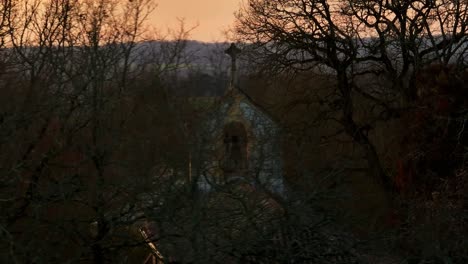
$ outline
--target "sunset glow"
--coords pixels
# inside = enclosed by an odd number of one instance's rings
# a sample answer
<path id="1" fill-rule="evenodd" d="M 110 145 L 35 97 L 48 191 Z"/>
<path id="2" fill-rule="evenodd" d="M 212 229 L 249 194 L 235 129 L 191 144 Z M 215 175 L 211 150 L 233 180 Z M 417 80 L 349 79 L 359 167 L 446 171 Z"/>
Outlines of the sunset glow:
<path id="1" fill-rule="evenodd" d="M 177 27 L 177 18 L 185 18 L 186 26 L 188 28 L 198 25 L 191 34 L 192 39 L 203 41 L 222 41 L 226 39 L 223 33 L 232 23 L 234 19 L 234 12 L 236 12 L 239 6 L 240 0 L 158 0 L 156 9 L 151 15 L 149 19 L 151 24 L 158 28 L 162 29 L 170 27 Z"/>

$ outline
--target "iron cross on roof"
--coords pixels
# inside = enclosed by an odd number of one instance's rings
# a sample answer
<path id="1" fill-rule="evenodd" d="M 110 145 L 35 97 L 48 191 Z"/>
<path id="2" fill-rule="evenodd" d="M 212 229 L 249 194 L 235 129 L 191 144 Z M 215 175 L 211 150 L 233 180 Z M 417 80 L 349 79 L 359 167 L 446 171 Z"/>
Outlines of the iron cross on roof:
<path id="1" fill-rule="evenodd" d="M 225 53 L 229 55 L 230 57 L 231 55 L 232 60 L 234 60 L 235 61 L 238 55 L 239 54 L 241 53 L 241 49 L 238 48 L 235 44 L 236 43 L 232 43 L 229 48 L 225 50 Z"/>
<path id="2" fill-rule="evenodd" d="M 230 89 L 232 89 L 235 84 L 234 83 L 236 75 L 236 69 L 237 71 L 236 64 L 237 56 L 241 53 L 241 49 L 238 48 L 235 44 L 236 43 L 232 43 L 229 48 L 225 50 L 225 53 L 229 55 L 231 58 L 231 80 Z"/>

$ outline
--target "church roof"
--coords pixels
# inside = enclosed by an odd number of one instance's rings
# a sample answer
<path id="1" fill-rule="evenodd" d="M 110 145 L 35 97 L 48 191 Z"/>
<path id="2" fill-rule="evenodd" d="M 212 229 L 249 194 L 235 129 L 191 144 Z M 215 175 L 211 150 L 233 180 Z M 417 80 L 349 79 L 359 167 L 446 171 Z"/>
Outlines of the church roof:
<path id="1" fill-rule="evenodd" d="M 264 116 L 268 117 L 272 121 L 277 124 L 279 124 L 279 122 L 275 117 L 275 116 L 270 113 L 267 108 L 266 108 L 258 102 L 244 90 L 238 87 L 236 87 L 234 91 L 235 93 L 243 99 L 242 102 L 250 104 L 252 107 L 260 111 Z M 227 97 L 231 95 L 227 94 L 224 96 Z"/>
<path id="2" fill-rule="evenodd" d="M 195 111 L 213 110 L 213 107 L 227 103 L 233 102 L 236 98 L 242 102 L 249 104 L 251 108 L 255 109 L 276 124 L 280 123 L 270 111 L 253 97 L 247 91 L 242 88 L 245 82 L 245 78 L 237 78 L 236 59 L 241 50 L 232 44 L 225 52 L 231 56 L 231 74 L 227 74 L 215 75 L 204 72 L 196 72 L 189 76 L 173 88 L 173 94 L 176 98 L 180 98 L 182 102 L 189 103 L 193 107 Z"/>

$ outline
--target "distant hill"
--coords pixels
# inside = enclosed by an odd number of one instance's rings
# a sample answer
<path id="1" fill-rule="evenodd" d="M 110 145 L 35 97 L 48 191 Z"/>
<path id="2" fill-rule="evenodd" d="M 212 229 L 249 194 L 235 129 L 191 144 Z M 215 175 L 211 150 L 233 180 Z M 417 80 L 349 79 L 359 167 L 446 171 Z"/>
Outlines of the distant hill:
<path id="1" fill-rule="evenodd" d="M 227 87 L 229 78 L 230 57 L 223 52 L 229 45 L 229 43 L 209 43 L 189 40 L 184 42 L 164 41 L 150 41 L 138 43 L 134 50 L 135 55 L 135 59 L 134 63 L 168 65 L 175 64 L 179 65 L 177 72 L 178 77 L 171 87 L 171 92 L 177 96 L 204 97 L 219 96 L 223 94 Z M 180 58 L 176 61 L 172 55 L 175 51 L 179 52 Z"/>
<path id="2" fill-rule="evenodd" d="M 182 52 L 181 57 L 184 63 L 190 64 L 195 67 L 196 66 L 203 70 L 209 71 L 212 70 L 219 70 L 224 67 L 228 67 L 230 59 L 223 51 L 229 46 L 229 43 L 211 43 L 188 40 L 183 42 L 169 41 L 147 41 L 138 43 L 135 48 L 136 55 L 141 55 L 141 51 L 148 55 L 152 55 L 163 61 L 172 58 L 163 58 L 174 52 L 174 50 L 178 50 Z M 152 59 L 152 57 L 145 56 L 144 59 Z"/>

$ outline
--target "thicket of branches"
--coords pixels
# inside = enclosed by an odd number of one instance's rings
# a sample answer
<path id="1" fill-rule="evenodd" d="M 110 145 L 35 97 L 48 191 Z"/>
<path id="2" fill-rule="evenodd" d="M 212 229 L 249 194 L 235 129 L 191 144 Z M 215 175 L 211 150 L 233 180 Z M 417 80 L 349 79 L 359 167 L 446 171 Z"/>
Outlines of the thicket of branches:
<path id="1" fill-rule="evenodd" d="M 183 52 L 189 30 L 182 28 L 172 32 L 173 42 L 165 41 L 162 35 L 146 26 L 147 15 L 156 8 L 152 0 L 121 1 L 113 0 L 88 1 L 60 0 L 43 1 L 33 0 L 6 1 L 1 1 L 0 102 L 0 263 L 127 263 L 132 260 L 130 252 L 136 248 L 146 248 L 146 243 L 137 231 L 135 224 L 144 221 L 144 208 L 152 207 L 157 190 L 154 179 L 172 174 L 167 168 L 185 168 L 184 156 L 179 157 L 184 143 L 178 125 L 178 119 L 167 99 L 167 84 L 176 77 L 176 72 L 184 62 Z M 147 40 L 160 42 L 141 42 Z"/>
<path id="2" fill-rule="evenodd" d="M 405 209 L 399 208 L 399 224 L 405 226 L 399 235 L 405 242 L 405 250 L 411 249 L 410 255 L 425 259 L 436 258 L 461 263 L 466 260 L 466 251 L 458 246 L 465 244 L 466 196 L 459 193 L 466 188 L 466 167 L 467 51 L 468 2 L 464 1 L 411 1 L 368 1 L 282 0 L 274 1 L 252 0 L 246 2 L 238 13 L 235 28 L 239 41 L 247 43 L 253 63 L 257 63 L 259 76 L 286 95 L 270 108 L 282 115 L 291 132 L 290 149 L 305 149 L 313 156 L 313 146 L 322 151 L 322 144 L 335 150 L 336 155 L 331 158 L 348 168 L 347 175 L 354 177 L 353 170 L 365 168 L 368 178 L 375 179 L 391 202 L 402 201 Z M 452 220 L 448 233 L 453 235 L 449 238 L 436 231 L 432 233 L 429 229 L 447 225 Z M 273 75 L 286 80 L 280 84 L 268 81 Z M 307 146 L 307 137 L 320 139 Z M 428 227 L 421 234 L 420 224 Z M 300 174 L 305 174 L 303 167 L 298 169 Z M 361 154 L 367 164 L 362 166 Z M 424 214 L 432 220 L 422 220 Z M 430 233 L 433 240 L 425 240 Z M 353 146 L 359 146 L 358 153 Z M 314 161 L 304 159 L 305 163 Z M 295 148 L 294 141 L 299 142 Z"/>

